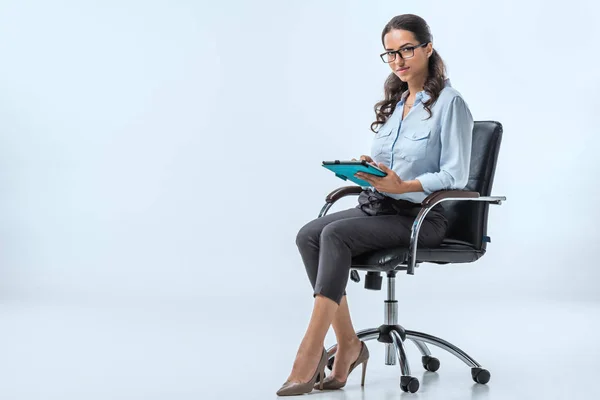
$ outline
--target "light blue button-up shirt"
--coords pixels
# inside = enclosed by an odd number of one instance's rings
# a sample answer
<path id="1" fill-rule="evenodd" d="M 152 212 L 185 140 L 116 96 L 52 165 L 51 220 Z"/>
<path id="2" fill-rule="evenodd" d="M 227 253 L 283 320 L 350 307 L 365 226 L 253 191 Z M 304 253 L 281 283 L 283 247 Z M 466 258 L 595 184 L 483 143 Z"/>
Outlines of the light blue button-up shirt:
<path id="1" fill-rule="evenodd" d="M 375 162 L 384 164 L 397 173 L 401 180 L 419 180 L 425 192 L 415 192 L 400 194 L 380 192 L 389 197 L 420 203 L 430 194 L 436 191 L 446 189 L 463 189 L 468 181 L 472 141 L 473 119 L 468 106 L 458 91 L 451 87 L 448 79 L 436 102 L 431 108 L 432 116 L 428 119 L 429 115 L 422 103 L 431 97 L 425 91 L 417 92 L 413 107 L 402 121 L 403 106 L 409 91 L 404 92 L 393 113 L 375 136 L 372 142 L 371 156 Z M 377 189 L 369 187 L 372 191 Z"/>

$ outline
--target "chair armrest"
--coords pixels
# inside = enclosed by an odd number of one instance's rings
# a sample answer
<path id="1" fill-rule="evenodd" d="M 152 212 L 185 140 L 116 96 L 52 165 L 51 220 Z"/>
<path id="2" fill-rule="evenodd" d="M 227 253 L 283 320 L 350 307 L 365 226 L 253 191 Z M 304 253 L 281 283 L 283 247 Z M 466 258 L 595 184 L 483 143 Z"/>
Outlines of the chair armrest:
<path id="1" fill-rule="evenodd" d="M 361 186 L 344 186 L 346 187 L 341 187 L 333 191 L 326 196 L 326 203 L 333 203 L 345 196 L 350 195 L 356 195 L 360 194 L 363 190 Z"/>
<path id="2" fill-rule="evenodd" d="M 356 195 L 360 194 L 363 190 L 361 186 L 344 186 L 346 187 L 341 187 L 333 191 L 326 196 L 325 204 L 320 211 L 319 216 L 320 217 L 324 216 L 334 203 L 343 197 L 350 195 Z"/>
<path id="3" fill-rule="evenodd" d="M 414 275 L 414 271 L 416 262 L 417 244 L 418 233 L 427 213 L 436 205 L 443 201 L 456 200 L 488 202 L 494 204 L 500 204 L 507 198 L 504 196 L 481 196 L 478 192 L 458 190 L 442 190 L 431 194 L 424 199 L 421 203 L 422 207 L 414 221 L 412 226 L 407 265 L 407 274 Z M 319 214 L 319 217 L 324 216 L 334 203 L 343 197 L 350 195 L 359 195 L 364 189 L 360 186 L 344 186 L 334 190 L 326 196 L 326 203 Z M 357 282 L 359 281 L 358 275 L 355 270 L 351 270 L 351 279 Z"/>
<path id="4" fill-rule="evenodd" d="M 442 190 L 432 193 L 423 200 L 421 204 L 423 206 L 428 207 L 433 204 L 435 204 L 441 200 L 451 197 L 456 198 L 477 198 L 481 195 L 477 192 L 472 191 L 452 190 Z"/>
<path id="5" fill-rule="evenodd" d="M 414 221 L 412 226 L 407 265 L 407 274 L 414 275 L 414 271 L 416 262 L 417 246 L 417 240 L 420 228 L 428 212 L 435 206 L 441 202 L 450 200 L 457 201 L 474 201 L 487 202 L 493 204 L 500 204 L 507 199 L 505 196 L 481 196 L 478 192 L 455 190 L 442 190 L 431 194 L 421 203 L 422 207 Z"/>

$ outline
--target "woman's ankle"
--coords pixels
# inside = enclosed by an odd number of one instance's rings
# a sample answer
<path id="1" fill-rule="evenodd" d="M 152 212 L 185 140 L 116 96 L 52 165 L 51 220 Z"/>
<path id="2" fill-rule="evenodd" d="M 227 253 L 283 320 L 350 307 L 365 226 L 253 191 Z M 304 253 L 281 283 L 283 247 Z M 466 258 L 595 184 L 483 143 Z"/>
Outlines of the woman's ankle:
<path id="1" fill-rule="evenodd" d="M 357 336 L 353 336 L 355 337 L 346 338 L 338 340 L 337 347 L 342 349 L 347 348 L 351 348 L 356 346 L 360 344 L 360 340 Z"/>

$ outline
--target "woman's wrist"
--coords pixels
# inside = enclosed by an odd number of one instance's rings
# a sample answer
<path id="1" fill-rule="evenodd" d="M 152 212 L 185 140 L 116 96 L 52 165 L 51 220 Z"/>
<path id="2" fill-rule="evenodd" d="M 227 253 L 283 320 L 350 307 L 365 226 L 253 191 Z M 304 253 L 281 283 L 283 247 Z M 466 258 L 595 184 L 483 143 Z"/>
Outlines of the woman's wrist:
<path id="1" fill-rule="evenodd" d="M 401 194 L 413 192 L 423 192 L 424 190 L 420 181 L 415 179 L 416 180 L 413 180 L 401 181 L 398 194 Z"/>

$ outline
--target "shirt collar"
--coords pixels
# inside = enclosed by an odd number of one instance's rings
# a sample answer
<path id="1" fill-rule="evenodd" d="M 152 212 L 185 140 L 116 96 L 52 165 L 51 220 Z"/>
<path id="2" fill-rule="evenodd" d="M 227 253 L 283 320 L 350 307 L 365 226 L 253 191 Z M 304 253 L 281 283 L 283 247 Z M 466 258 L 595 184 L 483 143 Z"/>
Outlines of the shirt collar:
<path id="1" fill-rule="evenodd" d="M 420 102 L 425 102 L 427 101 L 432 97 L 424 90 L 417 92 L 415 99 L 415 103 Z M 400 102 L 397 103 L 403 105 L 408 95 L 408 90 L 407 90 L 402 93 Z M 444 82 L 445 87 L 446 86 L 451 86 L 450 81 L 447 77 Z"/>

